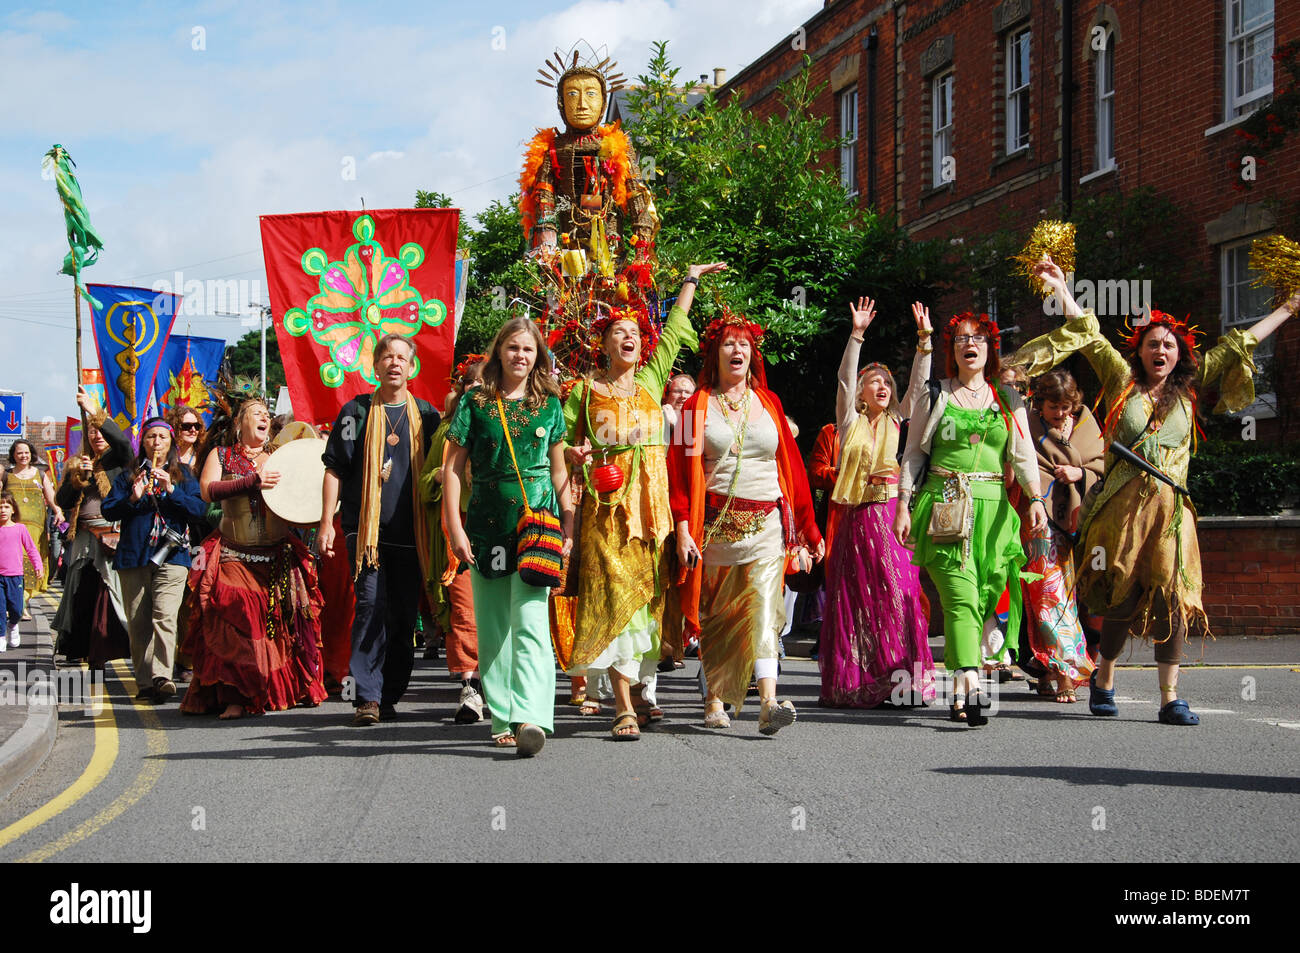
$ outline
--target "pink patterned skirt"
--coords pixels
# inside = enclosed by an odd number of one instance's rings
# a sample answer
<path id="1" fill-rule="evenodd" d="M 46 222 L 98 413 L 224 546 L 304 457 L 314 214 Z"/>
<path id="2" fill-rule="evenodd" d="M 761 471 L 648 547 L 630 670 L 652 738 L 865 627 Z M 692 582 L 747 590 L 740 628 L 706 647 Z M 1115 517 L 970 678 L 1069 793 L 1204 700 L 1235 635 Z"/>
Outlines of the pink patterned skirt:
<path id="1" fill-rule="evenodd" d="M 911 563 L 911 554 L 892 537 L 892 527 L 899 500 L 895 499 L 846 507 L 839 520 L 827 571 L 827 597 L 820 640 L 821 704 L 827 707 L 873 708 L 888 701 L 908 703 L 934 699 L 934 664 L 928 641 L 928 607 L 922 593 L 918 568 Z"/>

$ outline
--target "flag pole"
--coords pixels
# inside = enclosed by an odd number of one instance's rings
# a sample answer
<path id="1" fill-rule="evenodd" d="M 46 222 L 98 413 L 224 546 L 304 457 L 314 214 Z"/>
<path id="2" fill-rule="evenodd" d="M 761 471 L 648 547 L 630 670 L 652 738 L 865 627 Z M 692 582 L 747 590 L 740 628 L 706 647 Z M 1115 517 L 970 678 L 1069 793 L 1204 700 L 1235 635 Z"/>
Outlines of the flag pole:
<path id="1" fill-rule="evenodd" d="M 76 384 L 79 390 L 83 384 L 81 303 L 79 269 L 74 266 L 74 286 L 75 334 L 76 356 Z M 79 404 L 80 413 L 82 424 L 82 436 L 83 442 L 88 440 L 88 423 L 86 409 Z"/>

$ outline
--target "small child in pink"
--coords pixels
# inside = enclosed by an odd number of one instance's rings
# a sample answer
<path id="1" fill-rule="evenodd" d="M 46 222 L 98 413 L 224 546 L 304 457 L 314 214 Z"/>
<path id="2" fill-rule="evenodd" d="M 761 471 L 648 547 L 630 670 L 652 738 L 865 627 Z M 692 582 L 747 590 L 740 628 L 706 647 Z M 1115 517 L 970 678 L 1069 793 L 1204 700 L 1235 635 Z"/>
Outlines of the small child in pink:
<path id="1" fill-rule="evenodd" d="M 21 523 L 17 502 L 12 493 L 4 492 L 0 494 L 0 602 L 5 608 L 5 627 L 0 632 L 0 652 L 20 646 L 19 624 L 22 615 L 24 595 L 23 554 L 24 550 L 38 575 L 43 572 L 43 566 L 38 549 L 25 525 Z"/>

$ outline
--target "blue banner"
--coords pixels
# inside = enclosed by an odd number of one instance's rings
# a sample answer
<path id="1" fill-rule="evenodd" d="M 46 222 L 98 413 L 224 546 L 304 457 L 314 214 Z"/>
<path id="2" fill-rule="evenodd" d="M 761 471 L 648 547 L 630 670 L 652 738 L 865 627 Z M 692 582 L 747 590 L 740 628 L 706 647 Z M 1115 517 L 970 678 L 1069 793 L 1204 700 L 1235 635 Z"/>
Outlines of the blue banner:
<path id="1" fill-rule="evenodd" d="M 178 404 L 186 405 L 201 414 L 205 428 L 211 425 L 212 409 L 210 405 L 211 390 L 215 386 L 226 347 L 225 340 L 191 336 L 171 335 L 158 367 L 154 385 L 154 391 L 160 413 L 167 414 Z"/>
<path id="2" fill-rule="evenodd" d="M 109 285 L 89 285 L 88 289 L 99 305 L 92 310 L 95 341 L 103 376 L 108 411 L 124 432 L 135 435 L 146 411 L 160 359 L 165 349 L 174 319 L 180 308 L 181 296 L 143 288 Z"/>

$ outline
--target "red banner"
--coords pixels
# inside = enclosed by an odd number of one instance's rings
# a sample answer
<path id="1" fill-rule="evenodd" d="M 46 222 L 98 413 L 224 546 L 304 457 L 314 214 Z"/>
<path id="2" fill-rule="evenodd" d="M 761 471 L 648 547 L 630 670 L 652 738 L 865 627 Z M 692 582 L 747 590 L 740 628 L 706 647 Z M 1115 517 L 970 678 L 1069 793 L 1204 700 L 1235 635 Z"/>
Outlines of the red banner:
<path id="1" fill-rule="evenodd" d="M 344 402 L 378 387 L 373 365 L 374 344 L 385 334 L 396 333 L 415 340 L 418 355 L 410 387 L 413 394 L 442 409 L 454 356 L 454 260 L 459 211 L 454 209 L 391 209 L 362 212 L 337 211 L 261 216 L 261 233 L 275 329 L 296 419 L 316 424 L 333 422 Z"/>

